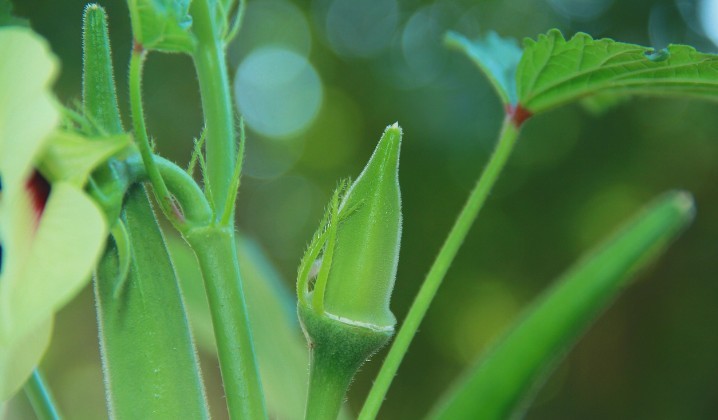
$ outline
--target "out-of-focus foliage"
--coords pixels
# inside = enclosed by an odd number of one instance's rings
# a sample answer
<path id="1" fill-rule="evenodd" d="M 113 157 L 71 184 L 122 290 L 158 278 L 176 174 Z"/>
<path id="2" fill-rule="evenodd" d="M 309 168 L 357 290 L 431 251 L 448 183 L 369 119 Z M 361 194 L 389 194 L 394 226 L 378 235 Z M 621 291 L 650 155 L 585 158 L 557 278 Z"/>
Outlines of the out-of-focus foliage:
<path id="1" fill-rule="evenodd" d="M 98 259 L 108 227 L 101 211 L 83 191 L 84 181 L 66 173 L 57 173 L 58 177 L 48 180 L 38 172 L 44 165 L 40 162 L 54 157 L 42 154 L 58 141 L 55 135 L 60 114 L 50 89 L 58 69 L 57 61 L 46 42 L 27 28 L 1 27 L 0 32 L 0 54 L 4 57 L 0 67 L 0 405 L 8 400 L 22 387 L 48 348 L 55 313 L 71 300 L 87 284 L 94 265 Z M 76 163 L 90 171 L 98 162 L 85 161 Z"/>
<path id="2" fill-rule="evenodd" d="M 677 187 L 693 192 L 698 210 L 694 224 L 660 261 L 609 309 L 558 368 L 526 415 L 528 419 L 621 418 L 712 418 L 718 416 L 718 333 L 712 320 L 718 319 L 718 217 L 718 118 L 718 104 L 694 100 L 642 98 L 622 102 L 595 117 L 576 104 L 555 109 L 527 122 L 516 150 L 446 279 L 391 388 L 379 418 L 417 418 L 425 414 L 448 385 L 504 327 L 566 267 L 606 233 L 657 193 Z M 238 202 L 238 225 L 262 245 L 290 289 L 296 274 L 296 267 L 338 179 L 358 173 L 375 146 L 376 132 L 397 119 L 404 130 L 400 178 L 404 219 L 401 254 L 391 308 L 400 323 L 429 266 L 491 150 L 502 115 L 500 104 L 490 85 L 470 61 L 443 46 L 443 35 L 450 29 L 473 39 L 493 30 L 503 37 L 532 38 L 556 26 L 568 37 L 578 32 L 661 49 L 671 43 L 692 45 L 702 52 L 716 52 L 701 14 L 712 1 L 515 0 L 499 1 L 442 0 L 435 2 L 320 0 L 255 0 L 248 3 L 244 27 L 229 48 L 230 67 L 245 92 L 287 92 L 272 102 L 253 102 L 257 108 L 286 112 L 292 120 L 275 119 L 274 131 L 266 131 L 265 120 L 248 124 L 246 167 Z M 87 293 L 60 315 L 45 367 L 51 384 L 57 389 L 59 402 L 69 417 L 102 418 L 105 412 L 91 294 Z M 160 152 L 181 164 L 187 161 L 203 121 L 192 62 L 183 55 L 155 55 L 148 57 L 144 83 L 147 120 Z M 49 40 L 63 64 L 55 90 L 64 102 L 80 98 L 82 1 L 14 0 L 16 11 Z M 123 2 L 103 2 L 109 16 L 120 108 L 127 110 L 127 66 L 131 49 L 128 12 Z M 201 351 L 213 416 L 220 419 L 223 400 L 215 362 L 208 352 Z M 357 410 L 384 355 L 380 352 L 359 374 L 349 394 L 350 407 Z M 253 111 L 238 96 L 238 102 L 245 115 Z M 25 403 L 18 399 L 13 408 L 21 414 Z"/>
<path id="3" fill-rule="evenodd" d="M 693 220 L 695 209 L 691 195 L 685 192 L 676 191 L 665 194 L 647 205 L 645 209 L 622 227 L 617 234 L 602 243 L 582 258 L 532 304 L 511 328 L 477 360 L 477 364 L 465 373 L 444 395 L 433 411 L 432 418 L 450 419 L 459 418 L 503 419 L 520 417 L 529 406 L 535 393 L 550 374 L 554 366 L 598 316 L 611 304 L 630 283 L 636 273 L 659 257 Z"/>

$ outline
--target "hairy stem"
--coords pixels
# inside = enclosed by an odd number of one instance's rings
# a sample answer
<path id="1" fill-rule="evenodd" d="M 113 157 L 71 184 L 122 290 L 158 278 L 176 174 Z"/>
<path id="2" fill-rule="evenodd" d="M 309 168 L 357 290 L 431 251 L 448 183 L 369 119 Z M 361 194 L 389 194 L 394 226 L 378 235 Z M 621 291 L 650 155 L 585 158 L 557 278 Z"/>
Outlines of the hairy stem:
<path id="1" fill-rule="evenodd" d="M 317 356 L 316 353 L 321 350 L 311 349 L 312 354 L 310 380 L 305 419 L 318 420 L 336 420 L 346 393 L 355 371 L 341 369 L 337 369 L 332 359 L 325 356 Z"/>
<path id="2" fill-rule="evenodd" d="M 214 209 L 225 209 L 231 186 L 233 172 L 237 154 L 236 146 L 235 125 L 224 47 L 224 40 L 219 38 L 211 9 L 208 0 L 193 1 L 191 9 L 194 22 L 194 30 L 199 42 L 193 56 L 198 78 L 205 121 L 206 139 L 206 154 L 207 170 L 205 182 L 210 184 L 213 192 Z M 231 217 L 228 223 L 233 224 L 235 218 Z"/>
<path id="3" fill-rule="evenodd" d="M 519 128 L 508 116 L 504 121 L 498 142 L 488 164 L 470 194 L 464 207 L 455 222 L 425 279 L 391 347 L 382 367 L 359 415 L 359 419 L 371 419 L 375 418 L 384 399 L 390 385 L 413 338 L 449 268 L 504 166 L 512 150 L 519 133 Z"/>
<path id="4" fill-rule="evenodd" d="M 251 330 L 248 326 L 248 318 L 237 258 L 236 245 L 233 228 L 208 227 L 193 230 L 186 238 L 196 254 L 203 276 L 217 344 L 221 372 L 225 390 L 229 412 L 232 419 L 253 419 L 266 418 L 266 412 L 261 384 L 255 359 Z"/>
<path id="5" fill-rule="evenodd" d="M 193 227 L 211 225 L 212 211 L 203 192 L 189 174 L 175 164 L 157 155 L 153 155 L 154 162 L 168 189 L 177 201 L 181 208 L 183 216 L 187 223 L 186 229 L 181 232 L 184 234 Z M 148 180 L 147 169 L 139 156 L 133 155 L 126 159 L 125 163 L 131 182 L 142 182 Z"/>
<path id="6" fill-rule="evenodd" d="M 258 371 L 237 257 L 234 227 L 234 206 L 227 206 L 227 201 L 236 197 L 235 192 L 230 190 L 236 185 L 234 174 L 237 158 L 234 119 L 229 81 L 225 58 L 225 44 L 218 29 L 214 4 L 208 0 L 194 0 L 189 11 L 193 18 L 193 31 L 198 42 L 193 57 L 198 77 L 205 122 L 206 169 L 204 173 L 205 188 L 211 191 L 211 206 L 215 211 L 215 223 L 205 229 L 194 229 L 186 238 L 196 253 L 203 275 L 217 342 L 222 377 L 226 393 L 229 412 L 232 419 L 246 419 L 267 418 L 263 392 Z M 227 214 L 216 213 L 228 207 L 232 210 Z"/>
<path id="7" fill-rule="evenodd" d="M 153 152 L 150 145 L 145 123 L 142 101 L 142 74 L 146 53 L 140 44 L 135 44 L 131 55 L 129 75 L 131 110 L 135 139 L 144 163 L 148 177 L 153 187 L 154 192 L 160 207 L 165 216 L 180 230 L 184 222 L 182 215 L 175 206 L 174 201 L 153 158 Z"/>

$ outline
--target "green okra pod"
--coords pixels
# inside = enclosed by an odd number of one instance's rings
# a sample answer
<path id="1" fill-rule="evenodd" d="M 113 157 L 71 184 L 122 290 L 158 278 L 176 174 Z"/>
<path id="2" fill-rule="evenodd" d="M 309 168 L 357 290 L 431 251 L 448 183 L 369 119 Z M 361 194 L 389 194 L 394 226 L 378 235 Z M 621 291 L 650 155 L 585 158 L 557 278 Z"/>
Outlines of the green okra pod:
<path id="1" fill-rule="evenodd" d="M 398 176 L 399 153 L 402 133 L 399 125 L 395 124 L 387 128 L 368 163 L 356 181 L 346 190 L 346 183 L 340 184 L 329 205 L 325 216 L 300 265 L 298 281 L 299 316 L 311 350 L 311 374 L 306 416 L 313 419 L 331 419 L 336 418 L 349 383 L 360 366 L 387 342 L 393 333 L 396 320 L 389 307 L 397 269 L 401 232 L 401 204 Z M 310 275 L 312 271 L 318 271 L 315 279 Z"/>

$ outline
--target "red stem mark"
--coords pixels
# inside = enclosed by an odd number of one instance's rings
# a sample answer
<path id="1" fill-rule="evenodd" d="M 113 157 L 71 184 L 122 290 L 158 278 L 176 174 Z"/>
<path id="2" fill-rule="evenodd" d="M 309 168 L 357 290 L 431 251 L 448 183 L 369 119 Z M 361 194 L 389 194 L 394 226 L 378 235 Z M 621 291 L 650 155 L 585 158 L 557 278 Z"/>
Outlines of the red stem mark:
<path id="1" fill-rule="evenodd" d="M 533 115 L 529 110 L 523 107 L 519 104 L 515 105 L 506 105 L 505 110 L 506 114 L 517 128 L 521 126 L 525 121 Z"/>
<path id="2" fill-rule="evenodd" d="M 132 49 L 133 47 L 133 52 L 139 53 L 143 53 L 145 51 L 142 43 L 139 42 L 135 39 L 133 39 L 133 44 Z"/>

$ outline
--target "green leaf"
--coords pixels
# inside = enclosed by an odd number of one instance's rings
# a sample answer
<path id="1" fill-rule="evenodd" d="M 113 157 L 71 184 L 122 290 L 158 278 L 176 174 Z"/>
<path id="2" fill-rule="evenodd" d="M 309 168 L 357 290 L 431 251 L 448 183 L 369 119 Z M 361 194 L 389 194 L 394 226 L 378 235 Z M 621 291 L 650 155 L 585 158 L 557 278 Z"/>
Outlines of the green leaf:
<path id="1" fill-rule="evenodd" d="M 686 192 L 671 192 L 658 199 L 622 229 L 619 233 L 589 254 L 570 270 L 526 311 L 521 320 L 480 359 L 480 363 L 470 370 L 448 391 L 434 411 L 432 417 L 443 419 L 469 418 L 484 419 L 506 419 L 519 414 L 525 403 L 560 358 L 599 315 L 629 283 L 636 271 L 658 256 L 677 235 L 692 221 L 694 213 L 693 200 Z"/>
<path id="2" fill-rule="evenodd" d="M 190 0 L 128 0 L 128 4 L 133 31 L 134 38 L 144 49 L 168 52 L 177 52 L 192 53 L 195 45 L 195 39 L 191 32 L 192 19 L 189 13 Z"/>
<path id="3" fill-rule="evenodd" d="M 131 146 L 131 137 L 127 135 L 117 135 L 109 137 L 103 137 L 101 141 L 90 139 L 74 133 L 63 131 L 56 131 L 50 138 L 39 163 L 41 170 L 47 179 L 51 181 L 64 180 L 80 188 L 84 187 L 92 171 L 114 155 L 127 147 Z"/>
<path id="4" fill-rule="evenodd" d="M 537 113 L 596 94 L 643 95 L 672 95 L 689 96 L 715 100 L 718 96 L 718 55 L 700 53 L 690 46 L 680 45 L 671 45 L 664 51 L 656 51 L 651 48 L 604 39 L 595 40 L 585 33 L 579 33 L 567 41 L 559 31 L 554 29 L 539 37 L 537 41 L 527 39 L 524 43 L 524 53 L 517 71 L 517 79 L 519 103 L 531 113 Z"/>
<path id="5" fill-rule="evenodd" d="M 144 188 L 137 186 L 129 191 L 122 217 L 132 246 L 132 262 L 122 293 L 116 298 L 116 288 L 122 269 L 115 246 L 111 242 L 97 269 L 95 288 L 104 376 L 106 382 L 110 418 L 125 419 L 147 418 L 170 419 L 190 418 L 195 419 L 209 418 L 199 366 L 174 269 L 163 238 Z"/>
<path id="6" fill-rule="evenodd" d="M 489 32 L 486 36 L 472 41 L 454 31 L 447 33 L 445 40 L 446 44 L 463 52 L 476 64 L 487 77 L 499 95 L 504 105 L 513 105 L 517 103 L 516 70 L 522 55 L 522 51 L 515 39 L 501 37 L 493 31 Z"/>

